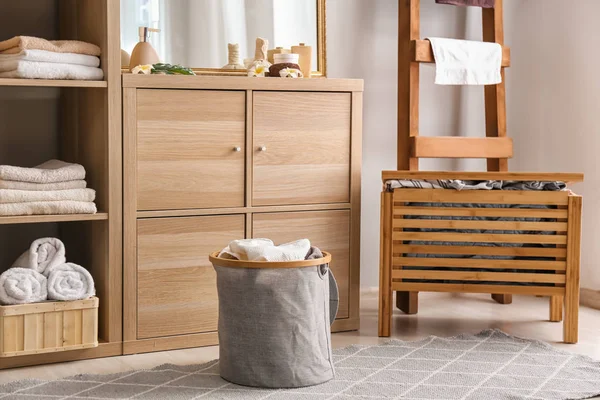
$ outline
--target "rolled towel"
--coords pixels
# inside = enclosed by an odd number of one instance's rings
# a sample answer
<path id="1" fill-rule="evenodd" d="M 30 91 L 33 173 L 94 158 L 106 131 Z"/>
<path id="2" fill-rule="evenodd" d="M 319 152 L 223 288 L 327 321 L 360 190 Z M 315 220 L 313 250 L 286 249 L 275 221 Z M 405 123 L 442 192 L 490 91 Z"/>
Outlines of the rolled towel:
<path id="1" fill-rule="evenodd" d="M 0 179 L 8 181 L 13 181 L 34 183 L 43 184 L 70 181 L 85 179 L 85 170 L 82 165 L 70 163 L 58 160 L 51 160 L 32 168 L 21 167 L 6 165 L 0 165 Z"/>
<path id="2" fill-rule="evenodd" d="M 268 246 L 274 246 L 274 244 L 271 240 L 262 238 L 257 238 L 253 239 L 247 239 L 237 240 L 231 241 L 227 247 L 220 252 L 219 257 L 226 258 L 241 260 L 249 260 L 248 254 L 259 249 L 264 248 Z"/>
<path id="3" fill-rule="evenodd" d="M 49 191 L 60 190 L 79 189 L 83 189 L 87 187 L 87 184 L 85 180 L 76 180 L 63 182 L 49 183 L 45 184 L 24 182 L 13 181 L 9 181 L 0 179 L 0 189 L 9 189 L 31 191 Z"/>
<path id="4" fill-rule="evenodd" d="M 95 214 L 97 210 L 96 204 L 92 202 L 72 201 L 66 200 L 64 201 L 52 201 L 38 202 L 18 203 L 0 204 L 0 216 L 11 216 L 34 215 L 59 215 L 82 214 Z"/>
<path id="5" fill-rule="evenodd" d="M 44 201 L 58 201 L 67 200 L 89 202 L 93 202 L 95 198 L 95 191 L 92 189 L 73 189 L 65 190 L 43 191 L 32 191 L 5 189 L 0 189 L 0 204 L 11 203 L 24 203 Z"/>
<path id="6" fill-rule="evenodd" d="M 47 277 L 32 269 L 22 268 L 11 268 L 0 275 L 0 304 L 7 305 L 13 305 L 33 303 L 47 300 L 48 293 L 47 288 Z"/>
<path id="7" fill-rule="evenodd" d="M 26 61 L 18 61 L 0 62 L 0 78 L 31 79 L 68 80 L 101 80 L 105 77 L 102 69 L 80 65 L 69 64 Z"/>
<path id="8" fill-rule="evenodd" d="M 231 241 L 228 247 L 221 251 L 220 255 L 225 255 L 229 258 L 233 258 L 241 260 L 256 261 L 266 261 L 275 262 L 304 260 L 311 247 L 309 239 L 303 239 L 275 246 L 271 240 L 267 239 L 245 239 Z"/>
<path id="9" fill-rule="evenodd" d="M 49 41 L 41 38 L 26 36 L 17 36 L 10 39 L 0 42 L 0 54 L 17 54 L 25 50 L 33 50 L 31 49 L 44 50 L 59 53 L 69 53 L 84 54 L 93 56 L 97 56 L 101 55 L 101 49 L 96 45 L 81 41 L 71 40 Z"/>
<path id="10" fill-rule="evenodd" d="M 28 250 L 21 255 L 12 265 L 13 268 L 23 268 L 32 269 L 43 274 L 50 268 L 64 264 L 66 261 L 64 244 L 58 238 L 42 238 L 34 241 Z"/>
<path id="11" fill-rule="evenodd" d="M 48 277 L 47 287 L 48 285 L 48 297 L 50 300 L 69 301 L 86 299 L 95 295 L 94 281 L 90 273 L 84 268 L 78 265 L 71 263 L 64 263 L 64 264 L 52 267 L 47 270 L 45 275 Z"/>

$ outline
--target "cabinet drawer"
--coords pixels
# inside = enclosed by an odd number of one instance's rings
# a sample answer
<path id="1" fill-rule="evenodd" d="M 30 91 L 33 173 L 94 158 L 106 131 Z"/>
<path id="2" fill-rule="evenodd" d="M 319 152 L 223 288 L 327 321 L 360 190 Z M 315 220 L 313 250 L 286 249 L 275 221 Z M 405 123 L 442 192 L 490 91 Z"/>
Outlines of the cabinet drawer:
<path id="1" fill-rule="evenodd" d="M 283 205 L 349 202 L 351 123 L 351 93 L 302 93 L 280 92 L 255 92 L 253 99 L 253 206 Z"/>
<path id="2" fill-rule="evenodd" d="M 242 214 L 231 216 L 214 216 L 147 219 L 138 220 L 138 270 L 137 274 L 138 288 L 138 322 L 137 339 L 216 331 L 218 316 L 218 303 L 215 272 L 207 257 L 209 253 L 223 248 L 232 240 L 244 237 L 245 218 Z"/>
<path id="3" fill-rule="evenodd" d="M 349 283 L 350 261 L 350 210 L 337 210 L 333 211 L 297 212 L 253 214 L 252 236 L 269 238 L 278 244 L 284 243 L 303 238 L 309 238 L 312 244 L 332 254 L 332 261 L 331 266 L 339 286 L 340 300 L 338 318 L 349 318 Z"/>
<path id="4" fill-rule="evenodd" d="M 245 92 L 186 90 L 137 90 L 137 210 L 154 210 L 235 207 L 244 205 L 245 169 Z"/>

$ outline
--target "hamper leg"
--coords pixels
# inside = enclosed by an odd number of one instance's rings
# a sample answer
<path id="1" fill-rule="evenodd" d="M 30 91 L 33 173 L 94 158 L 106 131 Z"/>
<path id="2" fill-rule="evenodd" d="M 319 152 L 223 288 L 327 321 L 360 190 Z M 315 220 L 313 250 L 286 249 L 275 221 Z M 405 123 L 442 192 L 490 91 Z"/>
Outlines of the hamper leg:
<path id="1" fill-rule="evenodd" d="M 578 339 L 578 322 L 580 287 L 580 251 L 582 198 L 579 196 L 569 196 L 568 208 L 567 247 L 567 263 L 564 305 L 563 339 L 567 343 L 577 343 Z"/>
<path id="2" fill-rule="evenodd" d="M 511 304 L 512 302 L 512 294 L 492 294 L 492 299 L 499 303 L 500 304 Z"/>
<path id="3" fill-rule="evenodd" d="M 380 247 L 380 279 L 379 296 L 378 335 L 381 337 L 387 337 L 391 336 L 392 305 L 393 294 L 392 289 L 392 220 L 393 216 L 392 203 L 392 194 L 388 192 L 383 192 L 381 196 L 381 209 L 380 222 L 381 226 Z"/>
<path id="4" fill-rule="evenodd" d="M 405 313 L 411 315 L 418 314 L 418 292 L 402 292 L 398 291 L 396 294 L 396 307 Z"/>
<path id="5" fill-rule="evenodd" d="M 549 320 L 552 322 L 561 322 L 563 319 L 563 296 L 551 296 L 549 304 L 550 304 L 550 313 Z"/>

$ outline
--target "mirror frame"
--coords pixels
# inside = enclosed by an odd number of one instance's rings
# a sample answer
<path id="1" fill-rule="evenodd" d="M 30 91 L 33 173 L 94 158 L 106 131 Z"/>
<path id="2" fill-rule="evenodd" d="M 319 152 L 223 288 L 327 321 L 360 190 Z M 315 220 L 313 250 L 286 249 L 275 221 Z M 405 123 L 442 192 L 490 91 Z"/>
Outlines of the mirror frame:
<path id="1" fill-rule="evenodd" d="M 317 70 L 311 72 L 311 77 L 321 77 L 323 78 L 327 76 L 326 25 L 326 0 L 313 0 L 317 2 Z M 198 75 L 237 76 L 247 76 L 247 70 L 233 70 L 218 68 L 200 68 L 190 67 Z M 129 71 L 128 67 L 122 66 L 122 71 L 127 73 Z"/>

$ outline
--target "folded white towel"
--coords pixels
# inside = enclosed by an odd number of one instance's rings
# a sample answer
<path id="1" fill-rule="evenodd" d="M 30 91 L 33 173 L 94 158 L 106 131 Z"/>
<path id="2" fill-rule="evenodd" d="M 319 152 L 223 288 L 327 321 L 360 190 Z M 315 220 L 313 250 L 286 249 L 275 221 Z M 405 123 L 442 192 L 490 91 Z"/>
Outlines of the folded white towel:
<path id="1" fill-rule="evenodd" d="M 49 300 L 67 301 L 87 299 L 95 295 L 94 281 L 90 273 L 84 268 L 78 265 L 71 263 L 66 263 L 49 268 L 45 274 L 48 279 L 47 285 L 48 287 L 48 296 Z"/>
<path id="2" fill-rule="evenodd" d="M 54 238 L 41 238 L 36 240 L 31 244 L 29 249 L 22 254 L 12 265 L 13 268 L 24 268 L 36 270 L 38 272 L 43 274 L 49 268 L 60 265 L 66 262 L 65 252 L 65 247 L 61 240 Z"/>
<path id="3" fill-rule="evenodd" d="M 60 53 L 43 50 L 32 49 L 30 50 L 24 50 L 16 54 L 0 54 L 0 64 L 7 66 L 4 71 L 8 71 L 17 69 L 17 63 L 20 61 L 44 62 L 51 63 L 58 63 L 80 65 L 91 67 L 99 67 L 100 63 L 99 57 L 82 54 L 70 53 Z M 14 63 L 14 67 L 9 68 L 10 62 Z"/>
<path id="4" fill-rule="evenodd" d="M 436 76 L 435 83 L 441 85 L 485 85 L 498 84 L 502 82 L 501 72 L 502 56 L 502 49 L 501 45 L 494 43 L 438 38 L 427 38 L 431 42 L 436 64 Z"/>
<path id="5" fill-rule="evenodd" d="M 21 167 L 6 165 L 0 165 L 0 179 L 8 181 L 14 181 L 45 184 L 85 179 L 85 170 L 82 165 L 70 163 L 58 160 L 50 160 L 32 168 Z"/>
<path id="6" fill-rule="evenodd" d="M 12 216 L 35 215 L 54 215 L 83 214 L 93 214 L 97 213 L 97 209 L 95 203 L 91 202 L 73 201 L 64 200 L 62 201 L 49 201 L 41 202 L 19 203 L 0 204 L 0 216 Z"/>
<path id="7" fill-rule="evenodd" d="M 304 260 L 308 253 L 311 247 L 309 239 L 303 239 L 277 246 L 276 247 L 270 239 L 245 239 L 243 240 L 235 240 L 229 243 L 228 247 L 222 250 L 219 256 L 221 257 L 252 261 L 269 261 L 273 262 L 288 261 L 295 261 Z"/>
<path id="8" fill-rule="evenodd" d="M 46 277 L 33 269 L 19 268 L 11 268 L 0 275 L 0 304 L 9 305 L 25 304 L 43 301 L 47 300 L 47 281 Z"/>
<path id="9" fill-rule="evenodd" d="M 86 188 L 87 184 L 85 180 L 78 180 L 62 182 L 43 184 L 26 182 L 10 181 L 0 179 L 0 189 L 22 190 L 25 191 L 50 191 L 59 190 L 82 189 Z"/>
<path id="10" fill-rule="evenodd" d="M 16 65 L 12 60 L 7 62 L 0 62 L 0 70 L 4 71 L 0 73 L 0 78 L 42 79 L 57 80 L 101 80 L 105 77 L 102 69 L 80 65 L 57 63 L 26 61 L 17 61 Z"/>
<path id="11" fill-rule="evenodd" d="M 93 202 L 95 199 L 95 191 L 92 189 L 72 189 L 64 190 L 42 191 L 12 190 L 13 189 L 0 189 L 0 204 L 5 203 L 21 203 L 47 201 L 55 201 L 68 200 L 88 202 Z"/>

